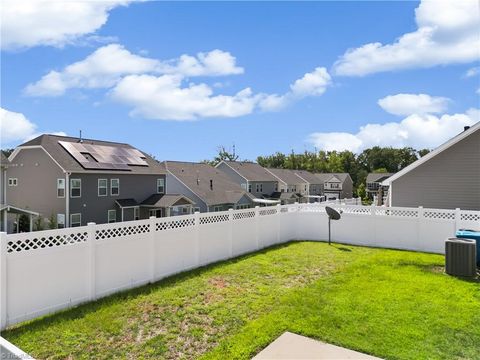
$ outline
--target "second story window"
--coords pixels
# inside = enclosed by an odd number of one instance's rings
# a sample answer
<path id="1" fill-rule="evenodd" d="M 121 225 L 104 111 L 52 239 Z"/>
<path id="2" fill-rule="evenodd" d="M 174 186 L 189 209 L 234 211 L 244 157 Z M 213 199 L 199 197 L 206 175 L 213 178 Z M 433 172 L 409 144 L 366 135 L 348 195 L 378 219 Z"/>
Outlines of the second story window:
<path id="1" fill-rule="evenodd" d="M 248 192 L 251 193 L 252 191 L 252 185 L 250 184 L 248 184 Z"/>
<path id="2" fill-rule="evenodd" d="M 98 179 L 98 195 L 99 197 L 103 196 L 107 196 L 107 179 Z"/>
<path id="3" fill-rule="evenodd" d="M 256 184 L 256 192 L 258 193 L 262 193 L 263 191 L 263 184 L 259 183 L 261 184 Z"/>
<path id="4" fill-rule="evenodd" d="M 111 184 L 110 182 L 111 188 L 111 195 L 114 196 L 119 195 L 119 179 L 111 179 Z"/>
<path id="5" fill-rule="evenodd" d="M 158 179 L 157 180 L 157 193 L 162 194 L 165 192 L 165 179 L 161 178 L 160 178 Z"/>
<path id="6" fill-rule="evenodd" d="M 11 186 L 17 186 L 18 184 L 18 179 L 16 178 L 9 178 L 8 181 L 8 185 Z"/>
<path id="7" fill-rule="evenodd" d="M 81 179 L 71 179 L 70 182 L 70 197 L 75 198 L 81 197 Z"/>
<path id="8" fill-rule="evenodd" d="M 65 196 L 65 179 L 60 179 L 62 178 L 58 179 L 57 180 L 57 197 L 60 198 L 64 198 Z"/>

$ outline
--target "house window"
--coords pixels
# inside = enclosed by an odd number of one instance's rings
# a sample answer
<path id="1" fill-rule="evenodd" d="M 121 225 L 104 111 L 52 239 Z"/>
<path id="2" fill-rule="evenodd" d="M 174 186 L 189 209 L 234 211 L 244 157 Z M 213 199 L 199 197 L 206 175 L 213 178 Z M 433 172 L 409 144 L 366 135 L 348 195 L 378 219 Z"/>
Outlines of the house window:
<path id="1" fill-rule="evenodd" d="M 252 185 L 250 184 L 248 184 L 248 192 L 251 193 L 252 191 Z"/>
<path id="2" fill-rule="evenodd" d="M 17 186 L 18 184 L 18 179 L 16 178 L 9 178 L 8 181 L 8 185 L 11 186 Z"/>
<path id="3" fill-rule="evenodd" d="M 278 183 L 275 183 L 275 192 L 278 192 Z"/>
<path id="4" fill-rule="evenodd" d="M 165 180 L 163 178 L 159 178 L 158 180 L 157 178 L 157 193 L 159 194 L 163 194 L 165 191 Z"/>
<path id="5" fill-rule="evenodd" d="M 151 209 L 153 210 L 149 210 L 149 215 L 150 217 L 155 216 L 153 217 L 161 218 L 162 216 L 162 210 L 160 209 Z"/>
<path id="6" fill-rule="evenodd" d="M 251 207 L 247 204 L 239 204 L 241 205 L 237 205 L 236 208 L 237 209 L 247 209 Z"/>
<path id="7" fill-rule="evenodd" d="M 57 228 L 65 228 L 65 214 L 57 214 Z"/>
<path id="8" fill-rule="evenodd" d="M 140 215 L 140 208 L 138 207 L 134 207 L 134 220 L 139 220 L 140 216 L 139 213 Z"/>
<path id="9" fill-rule="evenodd" d="M 79 213 L 75 213 L 77 214 L 71 214 L 70 217 L 70 226 L 72 227 L 76 227 L 81 226 L 81 214 Z"/>
<path id="10" fill-rule="evenodd" d="M 194 210 L 192 211 L 196 212 L 200 212 L 200 208 L 198 207 L 196 207 L 192 209 Z"/>
<path id="11" fill-rule="evenodd" d="M 256 184 L 256 192 L 258 193 L 262 193 L 263 191 L 263 184 L 259 183 L 261 184 Z"/>
<path id="12" fill-rule="evenodd" d="M 247 188 L 247 184 L 243 183 L 241 185 L 242 189 L 246 190 Z"/>
<path id="13" fill-rule="evenodd" d="M 116 222 L 117 219 L 116 214 L 116 210 L 108 210 L 108 214 L 107 212 L 108 218 L 108 223 L 112 223 Z"/>
<path id="14" fill-rule="evenodd" d="M 74 198 L 78 198 L 81 197 L 81 179 L 71 179 L 70 184 L 70 197 Z"/>
<path id="15" fill-rule="evenodd" d="M 214 212 L 217 212 L 222 211 L 222 207 L 220 206 L 214 206 Z"/>
<path id="16" fill-rule="evenodd" d="M 107 196 L 107 179 L 98 179 L 98 197 Z"/>
<path id="17" fill-rule="evenodd" d="M 64 198 L 65 196 L 65 179 L 60 179 L 62 178 L 58 179 L 57 180 L 57 197 L 60 198 Z"/>
<path id="18" fill-rule="evenodd" d="M 111 179 L 111 184 L 110 182 L 111 190 L 111 195 L 114 196 L 119 195 L 119 179 Z"/>

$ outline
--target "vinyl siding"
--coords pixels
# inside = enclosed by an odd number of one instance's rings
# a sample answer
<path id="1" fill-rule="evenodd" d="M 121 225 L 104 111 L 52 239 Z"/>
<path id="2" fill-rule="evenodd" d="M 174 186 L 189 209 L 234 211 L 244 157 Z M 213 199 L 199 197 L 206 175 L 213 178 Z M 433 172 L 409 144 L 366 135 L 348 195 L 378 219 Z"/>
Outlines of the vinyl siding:
<path id="1" fill-rule="evenodd" d="M 392 182 L 391 191 L 391 205 L 394 206 L 438 208 L 450 209 L 459 208 L 467 210 L 480 210 L 480 131 L 477 131 L 409 172 Z"/>
<path id="2" fill-rule="evenodd" d="M 168 193 L 171 194 L 181 194 L 189 198 L 195 202 L 194 208 L 199 207 L 201 212 L 207 212 L 208 210 L 207 206 L 203 200 L 194 193 L 186 186 L 175 177 L 170 174 L 167 175 Z"/>

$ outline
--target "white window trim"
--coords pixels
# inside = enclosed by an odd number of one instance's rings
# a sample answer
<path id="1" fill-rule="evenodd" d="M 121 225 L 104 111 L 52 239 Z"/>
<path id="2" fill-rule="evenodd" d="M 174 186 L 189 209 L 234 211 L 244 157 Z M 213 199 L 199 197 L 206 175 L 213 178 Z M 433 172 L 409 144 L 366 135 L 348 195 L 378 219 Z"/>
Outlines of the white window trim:
<path id="1" fill-rule="evenodd" d="M 214 212 L 217 212 L 222 211 L 222 206 L 214 206 Z"/>
<path id="2" fill-rule="evenodd" d="M 118 178 L 114 178 L 114 179 L 110 179 L 110 195 L 113 196 L 119 196 L 120 194 L 120 182 Z M 116 180 L 118 183 L 118 192 L 117 194 L 113 194 L 112 189 L 113 189 L 112 182 Z"/>
<path id="3" fill-rule="evenodd" d="M 8 185 L 11 186 L 17 186 L 18 184 L 18 178 L 9 178 L 8 181 Z"/>
<path id="4" fill-rule="evenodd" d="M 193 212 L 200 212 L 200 207 L 194 207 L 193 210 Z"/>
<path id="5" fill-rule="evenodd" d="M 157 194 L 165 194 L 165 179 L 163 178 L 157 178 Z M 163 182 L 162 183 L 161 187 L 162 185 L 163 190 L 161 193 L 159 190 L 159 186 L 160 188 L 159 182 Z"/>
<path id="6" fill-rule="evenodd" d="M 81 179 L 77 178 L 71 178 L 70 181 L 70 197 L 73 198 L 80 198 L 82 194 L 82 184 Z M 80 183 L 80 188 L 79 186 L 80 194 L 78 196 L 74 196 L 73 197 L 72 192 L 74 188 L 72 185 L 72 183 L 74 180 L 78 180 Z M 75 189 L 77 189 L 76 187 Z"/>
<path id="7" fill-rule="evenodd" d="M 117 213 L 115 209 L 111 209 L 107 211 L 107 223 L 113 223 L 117 222 Z M 110 221 L 110 214 L 113 212 L 115 215 L 115 217 L 114 221 Z"/>
<path id="8" fill-rule="evenodd" d="M 150 218 L 151 216 L 155 216 L 156 218 L 156 212 L 159 211 L 160 211 L 161 217 L 163 217 L 163 210 L 161 209 L 151 209 L 150 208 L 149 213 Z M 153 215 L 152 213 L 153 211 Z"/>
<path id="9" fill-rule="evenodd" d="M 73 217 L 78 215 L 80 219 L 79 222 L 74 223 L 76 224 L 80 224 L 77 226 L 81 226 L 81 221 L 82 221 L 81 217 L 81 213 L 74 213 L 70 215 L 70 227 L 74 227 Z"/>
<path id="10" fill-rule="evenodd" d="M 100 197 L 104 197 L 108 196 L 108 179 L 102 178 L 97 180 L 97 195 Z M 101 189 L 100 185 L 100 181 L 105 181 L 105 194 L 103 195 L 100 194 L 100 189 Z"/>
<path id="11" fill-rule="evenodd" d="M 66 183 L 64 178 L 57 178 L 57 198 L 65 198 L 66 188 Z M 59 196 L 59 190 L 60 190 L 63 189 L 63 196 Z M 63 183 L 63 188 L 59 187 L 59 184 L 61 180 Z"/>

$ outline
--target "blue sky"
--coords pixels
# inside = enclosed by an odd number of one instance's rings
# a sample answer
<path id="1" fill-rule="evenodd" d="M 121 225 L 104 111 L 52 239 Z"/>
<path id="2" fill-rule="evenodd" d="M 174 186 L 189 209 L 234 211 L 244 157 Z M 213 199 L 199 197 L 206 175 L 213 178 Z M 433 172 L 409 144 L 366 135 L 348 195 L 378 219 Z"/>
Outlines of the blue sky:
<path id="1" fill-rule="evenodd" d="M 45 8 L 21 15 L 29 18 L 30 30 L 20 28 L 22 22 L 7 22 L 6 17 L 18 10 L 13 7 L 2 12 L 2 27 L 1 79 L 2 147 L 13 146 L 40 132 L 62 132 L 75 137 L 81 128 L 85 137 L 130 143 L 160 159 L 196 161 L 213 157 L 219 144 L 230 148 L 234 143 L 241 158 L 251 159 L 278 151 L 284 152 L 320 149 L 349 149 L 356 152 L 373 145 L 434 147 L 478 120 L 480 82 L 479 77 L 480 40 L 478 7 L 473 0 L 460 0 L 466 2 L 452 10 L 451 5 L 437 6 L 415 2 L 244 2 L 177 3 L 169 2 L 130 3 L 126 6 L 92 7 L 89 15 L 71 13 L 69 23 Z M 181 67 L 179 57 L 185 53 L 197 62 L 194 70 Z M 42 19 L 47 19 L 54 29 L 42 38 Z M 217 49 L 214 67 L 208 65 L 209 53 Z M 102 49 L 94 62 L 84 62 L 91 54 Z M 55 71 L 55 83 L 41 78 Z M 127 70 L 115 70 L 116 65 L 130 63 Z M 76 70 L 69 71 L 64 68 L 77 62 Z M 382 43 L 376 46 L 364 46 L 372 43 Z"/>

